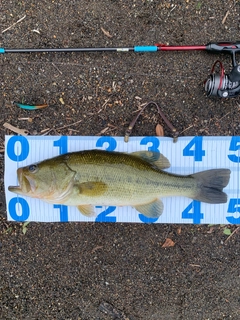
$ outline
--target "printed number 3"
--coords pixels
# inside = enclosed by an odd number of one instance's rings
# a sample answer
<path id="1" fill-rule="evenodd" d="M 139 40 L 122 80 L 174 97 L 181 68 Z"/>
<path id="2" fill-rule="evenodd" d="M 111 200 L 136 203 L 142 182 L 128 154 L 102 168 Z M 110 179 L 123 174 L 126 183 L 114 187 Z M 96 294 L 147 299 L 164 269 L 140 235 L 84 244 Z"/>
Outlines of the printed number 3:
<path id="1" fill-rule="evenodd" d="M 156 152 L 160 152 L 159 149 L 160 144 L 160 140 L 158 138 L 154 137 L 145 137 L 141 140 L 140 145 L 148 145 L 146 144 L 150 143 L 153 145 L 148 147 L 148 151 Z"/>

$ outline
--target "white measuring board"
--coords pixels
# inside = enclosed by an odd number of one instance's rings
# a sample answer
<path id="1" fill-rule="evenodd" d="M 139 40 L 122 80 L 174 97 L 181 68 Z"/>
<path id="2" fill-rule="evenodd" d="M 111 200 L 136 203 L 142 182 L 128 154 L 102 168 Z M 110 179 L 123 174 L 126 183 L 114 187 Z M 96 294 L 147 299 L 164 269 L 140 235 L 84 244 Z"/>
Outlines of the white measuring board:
<path id="1" fill-rule="evenodd" d="M 239 197 L 240 177 L 240 137 L 181 137 L 175 144 L 171 138 L 161 137 L 130 137 L 129 143 L 125 143 L 123 137 L 115 137 L 105 136 L 99 137 L 91 136 L 5 136 L 5 189 L 8 220 L 13 221 L 63 222 L 77 221 L 82 222 L 90 221 L 103 222 L 161 223 L 222 224 L 240 224 L 240 201 Z M 48 204 L 41 200 L 20 196 L 8 191 L 8 185 L 18 185 L 16 169 L 63 153 L 91 149 L 99 149 L 111 151 L 131 152 L 140 150 L 159 151 L 170 160 L 171 166 L 167 171 L 173 173 L 185 175 L 209 169 L 226 168 L 231 170 L 230 182 L 224 190 L 228 196 L 228 202 L 224 204 L 208 204 L 196 201 L 183 197 L 175 197 L 163 198 L 164 209 L 163 214 L 157 219 L 148 219 L 131 207 L 95 207 L 97 217 L 91 218 L 84 216 L 74 207 Z"/>

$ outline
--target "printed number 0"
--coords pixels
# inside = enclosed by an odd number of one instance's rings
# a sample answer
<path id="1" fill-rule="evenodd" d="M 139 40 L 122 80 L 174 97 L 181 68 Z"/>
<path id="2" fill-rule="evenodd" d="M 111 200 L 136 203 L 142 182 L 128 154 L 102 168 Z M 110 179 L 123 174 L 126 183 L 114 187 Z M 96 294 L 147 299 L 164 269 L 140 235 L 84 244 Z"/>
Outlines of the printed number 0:
<path id="1" fill-rule="evenodd" d="M 7 154 L 8 156 L 11 160 L 16 162 L 25 160 L 28 156 L 29 152 L 29 145 L 28 141 L 25 137 L 21 136 L 14 136 L 10 138 L 7 145 Z M 21 147 L 20 149 L 21 149 L 19 154 L 16 154 L 16 144 L 19 143 Z"/>
<path id="2" fill-rule="evenodd" d="M 29 218 L 30 212 L 29 206 L 27 201 L 24 199 L 20 197 L 15 197 L 10 200 L 8 205 L 9 213 L 13 220 L 18 221 L 25 221 Z M 18 214 L 16 208 L 16 206 L 21 206 L 21 215 Z"/>

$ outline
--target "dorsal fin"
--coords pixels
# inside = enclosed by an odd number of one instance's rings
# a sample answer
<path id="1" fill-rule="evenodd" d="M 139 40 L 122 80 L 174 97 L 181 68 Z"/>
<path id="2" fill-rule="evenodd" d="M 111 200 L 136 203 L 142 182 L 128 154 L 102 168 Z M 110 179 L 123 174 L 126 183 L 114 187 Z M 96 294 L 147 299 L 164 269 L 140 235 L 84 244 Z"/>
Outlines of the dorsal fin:
<path id="1" fill-rule="evenodd" d="M 166 169 L 170 167 L 170 163 L 168 159 L 160 153 L 159 152 L 145 151 L 139 151 L 131 153 L 131 155 L 141 158 L 141 159 L 150 163 L 154 165 L 160 169 Z"/>

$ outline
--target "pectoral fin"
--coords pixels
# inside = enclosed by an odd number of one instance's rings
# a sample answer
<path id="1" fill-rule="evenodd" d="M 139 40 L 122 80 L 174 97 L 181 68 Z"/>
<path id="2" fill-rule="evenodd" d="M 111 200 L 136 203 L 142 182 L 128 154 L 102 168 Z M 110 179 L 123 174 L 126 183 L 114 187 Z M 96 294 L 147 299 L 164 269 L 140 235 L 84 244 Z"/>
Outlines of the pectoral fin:
<path id="1" fill-rule="evenodd" d="M 141 159 L 150 163 L 154 165 L 160 169 L 166 169 L 170 167 L 170 163 L 168 159 L 160 153 L 159 152 L 143 151 L 137 151 L 139 152 L 134 152 L 130 154 L 132 155 L 141 158 Z"/>
<path id="2" fill-rule="evenodd" d="M 107 188 L 107 186 L 104 182 L 98 181 L 87 181 L 89 182 L 85 182 L 77 184 L 73 187 L 77 187 L 80 194 L 91 197 L 98 196 L 104 194 Z"/>
<path id="3" fill-rule="evenodd" d="M 94 206 L 90 205 L 80 205 L 76 207 L 78 208 L 78 210 L 84 215 L 88 217 L 92 217 L 96 216 L 96 214 L 94 210 Z"/>
<path id="4" fill-rule="evenodd" d="M 163 211 L 163 204 L 161 200 L 159 199 L 158 199 L 154 201 L 153 202 L 141 205 L 135 206 L 135 209 L 141 213 L 145 216 L 149 218 L 159 218 Z"/>

